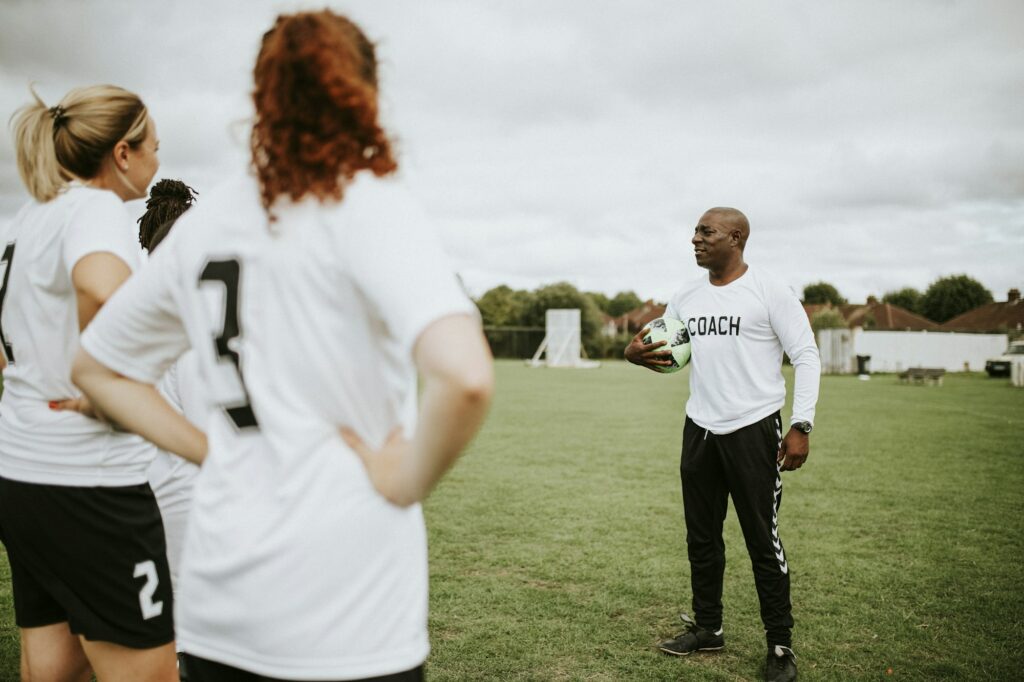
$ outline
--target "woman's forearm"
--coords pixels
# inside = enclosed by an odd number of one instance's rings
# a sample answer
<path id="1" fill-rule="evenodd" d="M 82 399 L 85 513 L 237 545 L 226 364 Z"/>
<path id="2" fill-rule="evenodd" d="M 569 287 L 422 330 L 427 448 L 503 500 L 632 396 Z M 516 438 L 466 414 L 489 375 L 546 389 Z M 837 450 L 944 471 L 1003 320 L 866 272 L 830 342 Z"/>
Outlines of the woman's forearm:
<path id="1" fill-rule="evenodd" d="M 178 455 L 200 465 L 206 456 L 207 444 L 205 435 L 165 401 L 154 386 L 129 379 L 112 371 L 97 361 L 83 349 L 79 349 L 72 368 L 72 380 L 88 397 L 94 408 L 104 417 L 126 430 L 142 436 L 160 448 Z"/>

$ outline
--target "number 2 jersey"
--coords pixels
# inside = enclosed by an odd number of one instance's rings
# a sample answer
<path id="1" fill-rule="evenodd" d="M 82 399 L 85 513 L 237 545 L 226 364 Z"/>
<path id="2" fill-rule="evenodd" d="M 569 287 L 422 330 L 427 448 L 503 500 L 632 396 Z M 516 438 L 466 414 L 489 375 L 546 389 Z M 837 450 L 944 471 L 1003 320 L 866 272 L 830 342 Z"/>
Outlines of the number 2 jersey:
<path id="1" fill-rule="evenodd" d="M 0 328 L 7 365 L 3 372 L 4 387 L 0 410 L 0 477 L 31 483 L 77 486 L 122 486 L 143 483 L 156 448 L 137 436 L 114 431 L 107 425 L 74 412 L 50 410 L 47 403 L 81 395 L 70 379 L 70 368 L 79 340 L 77 300 L 71 273 L 78 262 L 87 255 L 101 252 L 116 255 L 133 271 L 139 268 L 141 255 L 136 226 L 122 201 L 112 192 L 74 184 L 48 203 L 28 202 L 0 235 L 3 283 L 0 292 Z"/>
<path id="2" fill-rule="evenodd" d="M 176 627 L 180 650 L 269 677 L 307 680 L 374 677 L 419 666 L 427 655 L 427 552 L 421 507 L 396 508 L 374 490 L 359 459 L 339 437 L 339 426 L 349 426 L 375 447 L 398 425 L 411 437 L 416 413 L 416 378 L 411 349 L 422 331 L 434 321 L 452 314 L 476 314 L 475 307 L 462 291 L 427 220 L 396 180 L 379 180 L 363 172 L 346 188 L 343 202 L 277 201 L 272 223 L 261 206 L 255 178 L 245 175 L 225 183 L 182 217 L 146 267 L 113 297 L 82 338 L 82 346 L 102 363 L 131 378 L 154 384 L 174 359 L 192 345 L 210 407 L 205 422 L 210 451 L 197 479 L 176 596 Z"/>

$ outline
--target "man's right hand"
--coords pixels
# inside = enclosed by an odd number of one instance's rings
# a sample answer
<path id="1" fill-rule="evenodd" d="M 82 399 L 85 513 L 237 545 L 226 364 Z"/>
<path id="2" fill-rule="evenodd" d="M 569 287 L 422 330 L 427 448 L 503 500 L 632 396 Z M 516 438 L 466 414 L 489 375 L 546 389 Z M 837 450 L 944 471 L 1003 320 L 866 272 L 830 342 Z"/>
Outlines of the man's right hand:
<path id="1" fill-rule="evenodd" d="M 671 350 L 657 350 L 668 343 L 663 340 L 649 344 L 644 343 L 644 337 L 649 333 L 650 329 L 646 327 L 635 335 L 624 351 L 625 359 L 632 363 L 645 367 L 654 371 L 658 371 L 657 367 L 672 367 Z"/>

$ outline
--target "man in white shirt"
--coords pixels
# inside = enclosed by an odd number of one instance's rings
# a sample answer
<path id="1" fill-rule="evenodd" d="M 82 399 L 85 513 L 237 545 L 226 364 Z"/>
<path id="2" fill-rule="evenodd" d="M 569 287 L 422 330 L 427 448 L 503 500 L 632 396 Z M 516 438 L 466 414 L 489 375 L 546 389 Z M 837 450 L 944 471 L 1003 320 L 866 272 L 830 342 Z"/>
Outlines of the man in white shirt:
<path id="1" fill-rule="evenodd" d="M 820 361 L 811 328 L 798 298 L 789 287 L 744 262 L 743 252 L 750 230 L 746 216 L 734 208 L 711 208 L 700 218 L 692 240 L 697 264 L 710 273 L 686 285 L 671 298 L 664 315 L 684 321 L 692 344 L 690 397 L 687 403 L 681 462 L 681 474 L 695 620 L 683 615 L 688 630 L 658 645 L 660 650 L 677 656 L 724 647 L 721 603 L 725 557 L 722 529 L 731 494 L 753 567 L 768 647 L 765 680 L 794 680 L 797 674 L 792 646 L 789 567 L 778 532 L 778 513 L 782 491 L 781 471 L 797 470 L 806 461 L 818 392 Z M 631 342 L 624 353 L 630 362 L 653 369 L 671 364 L 662 343 L 644 344 L 645 328 Z M 783 351 L 796 369 L 791 427 L 783 438 L 780 414 L 787 394 L 781 370 Z"/>

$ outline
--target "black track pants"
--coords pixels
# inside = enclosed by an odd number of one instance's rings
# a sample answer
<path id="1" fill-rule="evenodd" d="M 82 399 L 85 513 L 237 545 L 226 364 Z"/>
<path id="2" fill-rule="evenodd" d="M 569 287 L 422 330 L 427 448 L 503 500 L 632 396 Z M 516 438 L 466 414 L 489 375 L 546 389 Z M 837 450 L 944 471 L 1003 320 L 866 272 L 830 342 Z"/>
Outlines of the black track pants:
<path id="1" fill-rule="evenodd" d="M 722 626 L 722 592 L 725 557 L 723 526 L 731 494 L 751 561 L 768 645 L 791 646 L 792 617 L 791 613 L 789 569 L 778 533 L 777 516 L 782 494 L 782 483 L 776 459 L 782 436 L 780 414 L 776 413 L 730 434 L 714 435 L 686 418 L 681 459 L 681 475 L 695 621 L 701 627 L 715 632 Z"/>

